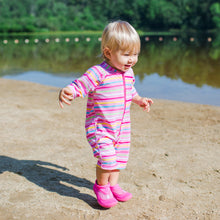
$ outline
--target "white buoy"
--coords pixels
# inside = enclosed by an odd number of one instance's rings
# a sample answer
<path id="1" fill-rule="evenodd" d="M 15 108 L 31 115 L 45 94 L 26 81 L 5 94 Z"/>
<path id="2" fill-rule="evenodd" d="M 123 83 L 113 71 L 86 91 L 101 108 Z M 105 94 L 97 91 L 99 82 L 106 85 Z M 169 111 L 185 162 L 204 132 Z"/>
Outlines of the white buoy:
<path id="1" fill-rule="evenodd" d="M 3 43 L 6 44 L 8 43 L 8 40 L 3 40 Z"/>
<path id="2" fill-rule="evenodd" d="M 177 42 L 176 41 L 178 40 L 177 37 L 173 37 L 173 41 Z"/>
<path id="3" fill-rule="evenodd" d="M 47 38 L 46 40 L 45 38 L 45 42 L 48 43 L 51 41 Z"/>
<path id="4" fill-rule="evenodd" d="M 190 37 L 190 42 L 194 42 L 195 38 L 194 40 L 194 37 Z"/>
<path id="5" fill-rule="evenodd" d="M 208 37 L 207 41 L 210 42 L 212 41 L 212 38 L 210 37 Z"/>
<path id="6" fill-rule="evenodd" d="M 15 44 L 18 44 L 19 42 L 18 38 L 17 40 L 16 38 L 14 41 Z"/>
<path id="7" fill-rule="evenodd" d="M 98 41 L 101 41 L 103 39 L 100 37 L 99 36 Z"/>
<path id="8" fill-rule="evenodd" d="M 145 37 L 145 41 L 149 41 L 151 39 L 149 37 Z"/>
<path id="9" fill-rule="evenodd" d="M 57 37 L 55 40 L 56 43 L 59 43 L 60 41 L 59 37 L 58 39 Z"/>
<path id="10" fill-rule="evenodd" d="M 35 39 L 34 42 L 37 43 L 39 42 L 39 39 Z"/>
<path id="11" fill-rule="evenodd" d="M 25 43 L 28 44 L 29 43 L 29 39 L 25 39 Z"/>
<path id="12" fill-rule="evenodd" d="M 159 37 L 159 40 L 160 42 L 163 41 L 163 37 Z"/>
<path id="13" fill-rule="evenodd" d="M 87 42 L 90 42 L 91 39 L 88 37 L 86 39 Z"/>
<path id="14" fill-rule="evenodd" d="M 65 41 L 68 42 L 71 40 L 68 38 L 66 38 Z"/>
<path id="15" fill-rule="evenodd" d="M 75 42 L 79 42 L 79 38 L 75 38 Z"/>

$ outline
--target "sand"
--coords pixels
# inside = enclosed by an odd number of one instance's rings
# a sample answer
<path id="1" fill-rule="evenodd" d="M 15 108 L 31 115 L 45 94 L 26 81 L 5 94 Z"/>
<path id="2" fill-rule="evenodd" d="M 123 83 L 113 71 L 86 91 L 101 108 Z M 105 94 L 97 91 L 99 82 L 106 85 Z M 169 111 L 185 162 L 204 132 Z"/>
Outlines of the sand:
<path id="1" fill-rule="evenodd" d="M 76 99 L 71 106 L 66 106 L 62 110 L 58 104 L 58 96 L 59 88 L 45 86 L 28 82 L 0 79 L 0 108 L 1 122 L 0 137 L 1 142 L 0 155 L 0 220 L 13 219 L 49 220 L 58 219 L 66 220 L 73 219 L 97 219 L 104 220 L 151 219 L 162 220 L 166 219 L 177 220 L 210 219 L 215 220 L 220 219 L 220 107 L 155 99 L 150 113 L 145 112 L 133 104 L 131 108 L 132 128 L 132 141 L 130 157 L 127 168 L 121 172 L 120 185 L 133 194 L 133 198 L 125 203 L 121 203 L 110 209 L 103 209 L 97 203 L 92 189 L 95 178 L 95 168 L 96 160 L 93 156 L 91 149 L 85 137 L 84 125 L 86 105 L 86 99 Z"/>

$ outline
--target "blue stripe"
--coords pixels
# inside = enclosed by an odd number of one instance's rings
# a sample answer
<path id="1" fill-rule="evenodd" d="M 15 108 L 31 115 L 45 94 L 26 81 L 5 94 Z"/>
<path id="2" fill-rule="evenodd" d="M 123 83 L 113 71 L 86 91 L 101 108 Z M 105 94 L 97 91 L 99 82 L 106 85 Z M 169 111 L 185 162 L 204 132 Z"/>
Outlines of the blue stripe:
<path id="1" fill-rule="evenodd" d="M 100 77 L 97 73 L 95 69 L 91 68 L 87 71 L 91 71 L 89 72 L 94 74 L 92 75 L 95 75 L 97 80 L 99 81 L 100 79 Z"/>

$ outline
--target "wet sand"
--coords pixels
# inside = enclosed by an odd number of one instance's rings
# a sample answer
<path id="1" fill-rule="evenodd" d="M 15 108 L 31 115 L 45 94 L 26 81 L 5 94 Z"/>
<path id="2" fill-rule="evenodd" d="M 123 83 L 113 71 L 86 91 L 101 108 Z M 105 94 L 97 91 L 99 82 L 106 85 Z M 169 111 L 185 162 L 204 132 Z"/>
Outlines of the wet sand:
<path id="1" fill-rule="evenodd" d="M 220 107 L 163 100 L 155 100 L 150 113 L 145 112 L 133 104 L 131 108 L 132 130 L 132 140 L 130 157 L 127 168 L 121 172 L 120 185 L 133 194 L 133 198 L 125 203 L 120 203 L 115 207 L 105 210 L 98 205 L 92 189 L 95 178 L 95 159 L 85 137 L 84 125 L 86 106 L 86 99 L 75 99 L 72 105 L 61 109 L 58 104 L 58 94 L 59 88 L 45 86 L 28 82 L 0 79 L 0 109 L 1 121 L 0 138 L 1 142 L 0 155 L 0 220 L 23 219 L 47 220 L 58 219 L 66 220 L 73 219 L 101 219 L 105 220 L 144 219 L 156 220 L 163 219 L 180 220 L 209 219 L 216 220 L 220 218 Z"/>

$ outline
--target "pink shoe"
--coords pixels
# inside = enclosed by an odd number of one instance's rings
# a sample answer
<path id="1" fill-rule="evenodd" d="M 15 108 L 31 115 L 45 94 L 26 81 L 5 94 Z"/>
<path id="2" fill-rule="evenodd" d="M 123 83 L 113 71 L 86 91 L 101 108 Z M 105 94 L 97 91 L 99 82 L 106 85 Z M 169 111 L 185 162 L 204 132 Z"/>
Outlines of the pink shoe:
<path id="1" fill-rule="evenodd" d="M 93 187 L 93 189 L 96 195 L 97 199 L 97 200 L 99 204 L 100 205 L 105 208 L 110 208 L 116 205 L 118 202 L 114 197 L 110 189 L 110 185 L 109 183 L 106 185 L 102 186 L 97 184 L 97 182 L 96 182 Z"/>
<path id="2" fill-rule="evenodd" d="M 113 195 L 118 201 L 123 202 L 127 201 L 132 198 L 132 194 L 121 189 L 121 187 L 117 184 L 115 185 L 110 187 L 111 191 L 112 191 Z"/>

